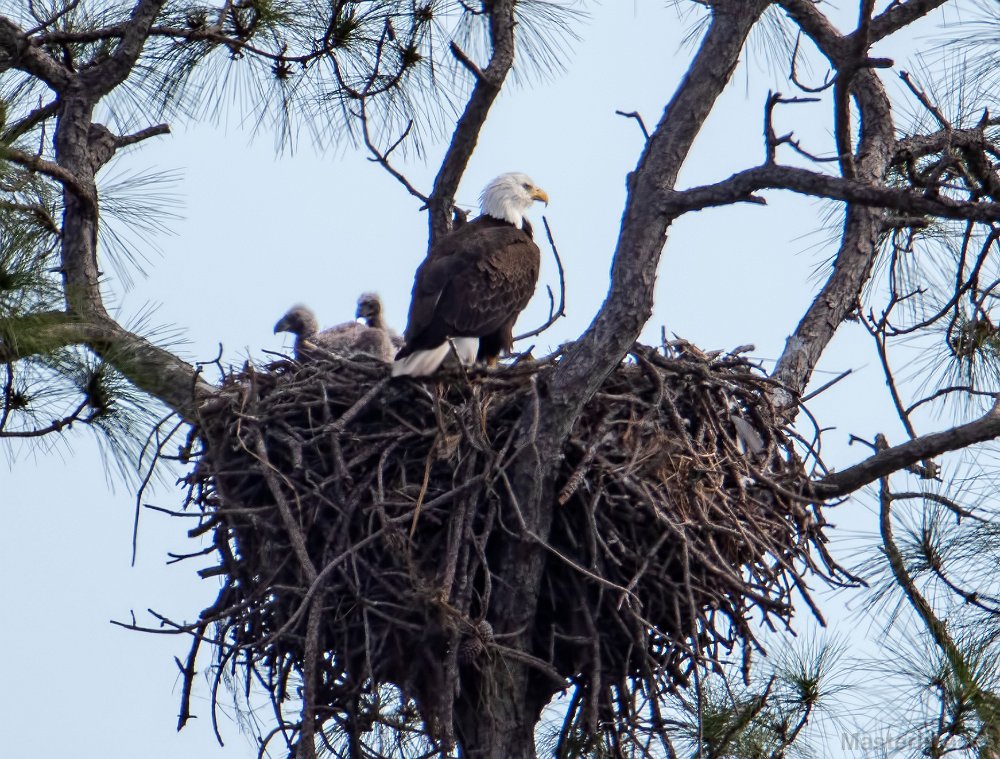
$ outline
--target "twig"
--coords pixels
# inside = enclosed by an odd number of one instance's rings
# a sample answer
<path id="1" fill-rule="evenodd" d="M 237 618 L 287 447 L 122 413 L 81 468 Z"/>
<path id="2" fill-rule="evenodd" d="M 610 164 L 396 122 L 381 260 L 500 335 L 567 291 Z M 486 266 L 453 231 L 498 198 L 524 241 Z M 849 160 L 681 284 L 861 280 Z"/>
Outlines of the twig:
<path id="1" fill-rule="evenodd" d="M 635 119 L 639 126 L 646 141 L 650 140 L 650 134 L 641 115 L 637 111 L 625 112 L 621 110 L 616 110 L 614 114 L 627 118 Z"/>
<path id="2" fill-rule="evenodd" d="M 554 324 L 557 320 L 565 315 L 565 300 L 566 292 L 564 268 L 559 253 L 555 244 L 547 218 L 543 215 L 543 224 L 546 231 L 546 235 L 556 263 L 559 281 L 559 305 L 555 308 L 550 289 L 550 309 L 549 316 L 545 323 L 532 330 L 514 337 L 512 342 L 517 342 L 540 334 Z"/>

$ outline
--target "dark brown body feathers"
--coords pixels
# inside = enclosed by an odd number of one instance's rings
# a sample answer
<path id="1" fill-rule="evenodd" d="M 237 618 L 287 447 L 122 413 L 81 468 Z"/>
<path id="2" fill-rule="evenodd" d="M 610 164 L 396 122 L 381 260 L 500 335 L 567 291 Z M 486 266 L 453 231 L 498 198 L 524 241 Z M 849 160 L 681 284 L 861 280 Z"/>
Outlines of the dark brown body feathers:
<path id="1" fill-rule="evenodd" d="M 430 349 L 440 345 L 449 337 L 480 337 L 478 360 L 490 360 L 512 349 L 512 332 L 515 321 L 534 293 L 540 266 L 540 252 L 532 237 L 531 225 L 525 220 L 521 229 L 506 221 L 483 215 L 453 231 L 434 246 L 416 272 L 404 343 L 397 356 L 397 361 L 416 351 Z"/>

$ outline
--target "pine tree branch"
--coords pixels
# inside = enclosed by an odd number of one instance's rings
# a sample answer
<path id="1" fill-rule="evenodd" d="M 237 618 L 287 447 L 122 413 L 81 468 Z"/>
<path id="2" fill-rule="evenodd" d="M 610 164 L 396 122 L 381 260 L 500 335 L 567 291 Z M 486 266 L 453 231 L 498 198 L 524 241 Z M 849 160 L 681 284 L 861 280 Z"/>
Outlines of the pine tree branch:
<path id="1" fill-rule="evenodd" d="M 891 518 L 892 495 L 889 491 L 888 476 L 880 478 L 879 500 L 880 504 L 880 531 L 884 548 L 893 576 L 947 661 L 952 674 L 966 691 L 981 725 L 986 742 L 982 756 L 994 757 L 1000 745 L 1000 698 L 994 693 L 980 686 L 972 666 L 948 631 L 947 624 L 938 617 L 930 604 L 918 589 L 906 566 L 903 556 L 894 539 Z"/>
<path id="2" fill-rule="evenodd" d="M 986 150 L 989 145 L 985 128 L 1000 125 L 1000 119 L 990 118 L 975 127 L 960 129 L 942 129 L 927 135 L 911 135 L 897 140 L 895 162 L 902 163 L 908 160 L 917 159 L 938 153 L 949 148 L 980 150 Z"/>
<path id="3" fill-rule="evenodd" d="M 890 474 L 946 452 L 963 448 L 1000 437 L 1000 401 L 984 415 L 971 422 L 942 431 L 917 437 L 905 443 L 879 451 L 871 457 L 841 471 L 831 473 L 817 482 L 814 487 L 816 495 L 824 499 L 840 497 L 854 492 L 862 487 Z"/>
<path id="4" fill-rule="evenodd" d="M 117 369 L 138 388 L 156 398 L 175 411 L 187 422 L 195 421 L 199 406 L 217 395 L 217 388 L 201 379 L 199 370 L 168 351 L 125 329 L 109 317 L 85 321 L 61 311 L 51 311 L 0 321 L 0 363 L 10 363 L 21 359 L 52 352 L 58 348 L 76 345 L 86 346 Z"/>
<path id="5" fill-rule="evenodd" d="M 0 73 L 12 67 L 36 77 L 57 92 L 62 92 L 72 82 L 72 75 L 69 69 L 58 62 L 32 42 L 18 26 L 6 17 L 0 15 Z"/>
<path id="6" fill-rule="evenodd" d="M 95 205 L 96 197 L 94 188 L 81 182 L 77 176 L 67 169 L 57 164 L 17 149 L 0 145 L 0 158 L 16 163 L 28 169 L 49 177 L 59 182 L 83 201 L 91 205 Z"/>
<path id="7" fill-rule="evenodd" d="M 675 218 L 683 213 L 741 202 L 761 203 L 761 199 L 753 194 L 758 191 L 769 189 L 789 190 L 799 194 L 832 199 L 867 206 L 890 209 L 914 215 L 984 222 L 1000 222 L 1000 203 L 957 201 L 944 196 L 935 196 L 883 185 L 816 172 L 796 167 L 773 164 L 765 164 L 738 173 L 720 182 L 679 191 L 667 191 L 663 194 L 664 212 Z"/>
<path id="8" fill-rule="evenodd" d="M 869 44 L 879 41 L 908 26 L 932 11 L 944 5 L 949 0 L 908 0 L 904 2 L 892 2 L 882 14 L 872 19 L 867 36 Z"/>
<path id="9" fill-rule="evenodd" d="M 818 361 L 841 324 L 856 309 L 862 289 L 871 275 L 879 248 L 878 243 L 884 212 L 876 205 L 862 205 L 856 202 L 848 206 L 840 245 L 829 277 L 789 338 L 772 374 L 779 386 L 774 398 L 791 421 L 800 409 L 797 399 L 803 394 Z M 840 178 L 842 183 L 859 182 L 878 194 L 887 170 L 895 156 L 895 130 L 889 100 L 882 82 L 873 70 L 864 66 L 868 49 L 856 40 L 846 42 L 813 3 L 803 0 L 778 0 L 781 5 L 838 70 L 837 80 L 843 97 L 852 96 L 857 104 L 860 121 L 860 137 L 854 156 L 841 156 L 842 171 L 850 175 L 850 179 Z M 846 126 L 842 124 L 837 129 L 848 145 Z M 863 14 L 859 33 L 867 27 L 867 15 Z M 849 76 L 849 84 L 839 82 L 841 75 Z"/>
<path id="10" fill-rule="evenodd" d="M 55 115 L 58 110 L 58 100 L 54 100 L 49 103 L 33 110 L 22 118 L 7 126 L 0 135 L 0 143 L 9 145 L 24 134 L 28 132 L 40 123 Z"/>
<path id="11" fill-rule="evenodd" d="M 116 149 L 132 145 L 153 137 L 170 134 L 170 127 L 166 124 L 158 124 L 127 135 L 116 136 L 114 139 Z"/>
<path id="12" fill-rule="evenodd" d="M 86 91 L 89 98 L 94 103 L 124 81 L 132 70 L 144 46 L 154 21 L 167 0 L 138 0 L 114 50 L 108 58 L 80 72 L 77 76 L 80 86 Z"/>
<path id="13" fill-rule="evenodd" d="M 492 50 L 488 65 L 481 70 L 456 47 L 451 48 L 458 59 L 475 77 L 475 83 L 464 110 L 457 123 L 450 142 L 435 179 L 428 201 L 429 247 L 451 228 L 452 211 L 458 187 L 477 144 L 481 130 L 513 64 L 515 49 L 515 0 L 497 0 L 486 4 Z"/>
<path id="14" fill-rule="evenodd" d="M 692 63 L 645 146 L 635 171 L 629 176 L 627 202 L 612 265 L 611 284 L 606 300 L 585 333 L 572 345 L 551 378 L 546 412 L 554 439 L 560 441 L 577 412 L 629 350 L 652 312 L 653 288 L 667 229 L 676 216 L 669 207 L 671 190 L 696 137 L 734 71 L 747 36 L 768 4 L 765 0 L 716 2 L 710 24 Z"/>

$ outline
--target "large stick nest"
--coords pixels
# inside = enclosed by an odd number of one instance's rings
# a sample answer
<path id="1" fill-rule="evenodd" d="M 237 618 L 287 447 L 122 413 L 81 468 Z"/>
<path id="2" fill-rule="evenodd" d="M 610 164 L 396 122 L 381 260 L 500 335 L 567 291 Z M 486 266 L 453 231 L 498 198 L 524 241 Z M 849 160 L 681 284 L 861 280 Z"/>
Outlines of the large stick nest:
<path id="1" fill-rule="evenodd" d="M 431 381 L 389 380 L 386 366 L 331 358 L 301 366 L 283 361 L 262 372 L 249 366 L 227 379 L 232 402 L 207 414 L 197 432 L 204 448 L 190 479 L 192 498 L 205 513 L 220 555 L 224 587 L 216 604 L 202 614 L 203 625 L 215 622 L 222 661 L 252 667 L 277 702 L 312 698 L 321 722 L 332 718 L 354 733 L 369 729 L 358 706 L 389 683 L 415 704 L 431 739 L 451 743 L 451 701 L 468 669 L 480 667 L 484 657 L 512 656 L 557 680 L 577 685 L 568 723 L 585 732 L 609 725 L 636 727 L 638 690 L 650 697 L 687 684 L 693 665 L 720 661 L 735 649 L 747 659 L 759 623 L 788 625 L 794 589 L 806 594 L 804 576 L 838 573 L 825 551 L 820 509 L 808 499 L 808 477 L 794 437 L 781 423 L 769 401 L 770 384 L 752 364 L 737 355 L 707 357 L 696 350 L 660 351 L 638 348 L 608 379 L 580 415 L 559 461 L 545 571 L 530 651 L 513 651 L 492 633 L 489 600 L 496 581 L 495 544 L 523 532 L 509 466 L 539 402 L 536 390 L 558 359 Z"/>

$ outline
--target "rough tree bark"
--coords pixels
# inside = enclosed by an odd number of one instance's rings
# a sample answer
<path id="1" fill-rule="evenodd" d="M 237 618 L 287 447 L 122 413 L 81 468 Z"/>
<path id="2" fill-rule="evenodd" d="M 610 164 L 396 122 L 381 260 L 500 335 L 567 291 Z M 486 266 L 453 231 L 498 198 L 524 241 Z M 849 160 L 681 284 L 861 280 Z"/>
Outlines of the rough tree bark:
<path id="1" fill-rule="evenodd" d="M 943 4 L 945 0 L 903 4 L 907 8 L 893 7 L 876 19 L 871 19 L 874 2 L 862 3 L 858 30 L 850 36 L 841 36 L 812 3 L 801 0 L 786 0 L 780 4 L 810 38 L 836 71 L 843 99 L 853 95 L 859 111 L 861 132 L 858 146 L 852 156 L 840 156 L 843 172 L 848 179 L 856 179 L 869 186 L 881 185 L 894 155 L 895 129 L 888 97 L 879 78 L 869 66 L 868 51 L 871 43 Z M 878 238 L 883 210 L 853 204 L 848 207 L 841 244 L 829 278 L 790 337 L 772 375 L 788 391 L 782 400 L 790 418 L 797 412 L 795 404 L 803 392 L 821 355 L 841 323 L 857 309 L 863 285 L 869 278 L 878 250 Z M 850 108 L 841 106 L 836 122 L 838 144 L 851 148 Z"/>

